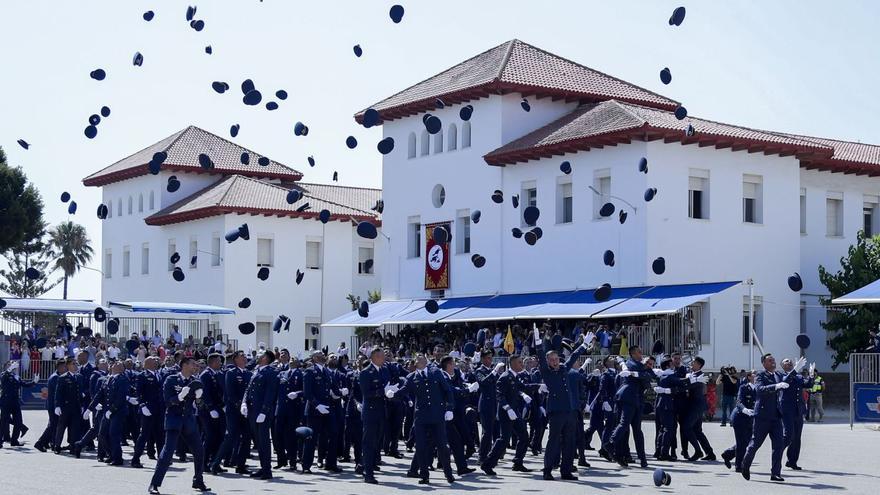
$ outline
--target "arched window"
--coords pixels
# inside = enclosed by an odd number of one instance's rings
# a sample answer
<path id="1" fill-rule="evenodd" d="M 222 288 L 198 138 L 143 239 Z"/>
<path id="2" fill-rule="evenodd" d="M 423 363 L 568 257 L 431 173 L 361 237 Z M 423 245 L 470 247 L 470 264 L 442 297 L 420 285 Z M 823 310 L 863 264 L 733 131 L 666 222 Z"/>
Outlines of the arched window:
<path id="1" fill-rule="evenodd" d="M 138 210 L 139 213 L 142 213 L 144 209 L 144 200 L 143 193 L 140 193 L 139 195 Z"/>
<path id="2" fill-rule="evenodd" d="M 120 197 L 117 201 L 117 216 L 122 216 L 122 202 Z"/>
<path id="3" fill-rule="evenodd" d="M 151 190 L 149 194 L 149 210 L 153 210 L 155 206 L 154 205 L 154 191 Z"/>
<path id="4" fill-rule="evenodd" d="M 449 125 L 447 139 L 447 151 L 457 150 L 457 126 L 453 123 Z"/>
<path id="5" fill-rule="evenodd" d="M 420 156 L 427 156 L 429 153 L 430 144 L 428 131 L 423 129 L 421 137 L 421 145 Z"/>
<path id="6" fill-rule="evenodd" d="M 443 135 L 442 131 L 434 135 L 434 145 L 433 150 L 434 154 L 443 152 Z"/>
<path id="7" fill-rule="evenodd" d="M 130 215 L 133 213 L 133 197 L 131 196 L 129 196 L 128 201 L 127 213 Z"/>
<path id="8" fill-rule="evenodd" d="M 462 149 L 471 147 L 471 123 L 467 121 L 462 124 L 462 140 L 461 138 L 462 143 L 461 145 Z"/>
<path id="9" fill-rule="evenodd" d="M 408 139 L 408 158 L 415 158 L 416 156 L 417 139 L 415 132 L 410 132 Z"/>

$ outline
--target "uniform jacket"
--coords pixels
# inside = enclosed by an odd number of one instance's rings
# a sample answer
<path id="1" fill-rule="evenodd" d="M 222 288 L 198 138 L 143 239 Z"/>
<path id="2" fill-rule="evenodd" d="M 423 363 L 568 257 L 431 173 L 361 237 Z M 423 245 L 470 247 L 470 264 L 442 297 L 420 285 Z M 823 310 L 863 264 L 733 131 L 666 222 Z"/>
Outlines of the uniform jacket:
<path id="1" fill-rule="evenodd" d="M 233 367 L 233 368 L 225 373 L 224 400 L 227 412 L 232 412 L 239 411 L 240 407 L 245 395 L 246 390 L 251 378 L 251 372 Z"/>
<path id="2" fill-rule="evenodd" d="M 127 412 L 129 404 L 127 400 L 130 389 L 130 382 L 127 375 L 124 372 L 110 377 L 108 383 L 108 399 L 109 410 L 114 414 L 123 414 Z"/>
<path id="3" fill-rule="evenodd" d="M 365 422 L 384 418 L 385 414 L 385 386 L 389 384 L 390 378 L 389 370 L 387 367 L 377 368 L 371 363 L 359 372 L 357 379 L 358 388 L 362 399 L 362 417 Z"/>
<path id="4" fill-rule="evenodd" d="M 410 373 L 403 388 L 395 395 L 406 394 L 414 401 L 414 420 L 421 424 L 435 424 L 445 421 L 445 412 L 454 410 L 455 404 L 454 393 L 450 383 L 438 368 L 427 368 L 426 369 Z"/>
<path id="5" fill-rule="evenodd" d="M 71 373 L 67 372 L 59 378 L 58 384 L 55 393 L 55 404 L 56 408 L 60 407 L 63 412 L 78 414 L 81 412 L 81 402 L 83 394 L 80 391 L 78 378 Z"/>
<path id="6" fill-rule="evenodd" d="M 21 405 L 20 393 L 23 383 L 20 377 L 9 371 L 4 371 L 0 376 L 0 405 L 5 406 L 12 406 Z"/>
<path id="7" fill-rule="evenodd" d="M 179 398 L 179 394 L 185 386 L 189 386 L 195 381 L 194 377 L 186 378 L 180 373 L 175 373 L 166 376 L 163 386 L 163 399 L 166 406 L 164 425 L 165 430 L 179 430 L 183 428 L 184 422 L 189 421 L 195 421 L 195 407 L 192 405 L 195 400 L 195 394 L 191 391 L 182 402 Z"/>
<path id="8" fill-rule="evenodd" d="M 527 375 L 524 371 L 519 374 L 515 374 L 512 370 L 508 369 L 498 377 L 496 384 L 498 411 L 499 418 L 508 418 L 507 409 L 512 409 L 521 420 L 523 417 L 523 412 L 527 407 L 526 403 L 521 394 L 525 392 L 526 388 L 519 375 Z"/>
<path id="9" fill-rule="evenodd" d="M 210 368 L 206 368 L 199 376 L 199 380 L 202 384 L 203 388 L 203 393 L 201 399 L 201 409 L 209 413 L 213 410 L 221 412 L 224 406 L 221 382 L 223 376 L 220 371 L 215 371 Z"/>
<path id="10" fill-rule="evenodd" d="M 331 390 L 335 395 L 340 396 L 339 392 L 335 387 L 333 375 L 333 371 L 324 366 L 315 365 L 305 370 L 303 377 L 303 395 L 306 403 L 305 408 L 305 416 L 322 414 L 316 409 L 318 405 L 324 405 L 331 409 L 333 399 L 331 395 Z"/>
<path id="11" fill-rule="evenodd" d="M 657 379 L 652 370 L 648 369 L 645 365 L 632 359 L 626 361 L 627 370 L 631 372 L 637 372 L 638 376 L 631 375 L 622 379 L 621 384 L 616 393 L 615 398 L 619 403 L 628 404 L 638 406 L 642 404 L 644 395 L 644 390 L 650 385 L 651 381 Z"/>
<path id="12" fill-rule="evenodd" d="M 158 414 L 163 408 L 163 393 L 162 386 L 158 374 L 149 370 L 145 370 L 136 376 L 135 383 L 136 394 L 139 406 L 146 406 L 152 414 Z"/>
<path id="13" fill-rule="evenodd" d="M 478 411 L 494 412 L 497 408 L 497 399 L 496 384 L 499 376 L 492 373 L 493 369 L 485 366 L 481 364 L 474 372 L 477 381 L 480 385 L 478 392 L 479 396 L 478 403 Z"/>
<path id="14" fill-rule="evenodd" d="M 555 370 L 550 368 L 546 359 L 546 352 L 548 345 L 545 338 L 537 354 L 541 372 L 541 376 L 549 391 L 546 409 L 548 413 L 559 412 L 565 412 L 575 410 L 577 403 L 573 403 L 569 382 L 568 373 L 571 368 L 577 361 L 582 351 L 580 347 L 575 350 L 564 364 L 560 363 L 560 366 Z"/>
<path id="15" fill-rule="evenodd" d="M 276 416 L 281 415 L 290 415 L 298 412 L 301 414 L 303 406 L 303 398 L 302 394 L 303 388 L 303 374 L 301 369 L 298 368 L 290 369 L 280 372 L 278 378 L 278 393 L 276 403 Z M 287 395 L 292 392 L 300 392 L 296 400 L 291 400 Z"/>
<path id="16" fill-rule="evenodd" d="M 784 381 L 788 381 L 792 379 L 792 374 L 784 375 L 778 371 L 772 372 L 764 370 L 757 374 L 755 382 L 757 385 L 756 393 L 757 395 L 755 407 L 756 414 L 754 418 L 767 421 L 778 419 L 782 417 L 781 394 L 776 388 L 777 384 Z"/>
<path id="17" fill-rule="evenodd" d="M 248 409 L 249 415 L 257 415 L 261 413 L 269 417 L 273 417 L 274 415 L 277 397 L 278 377 L 275 368 L 271 366 L 264 366 L 254 371 L 245 393 L 245 399 Z"/>

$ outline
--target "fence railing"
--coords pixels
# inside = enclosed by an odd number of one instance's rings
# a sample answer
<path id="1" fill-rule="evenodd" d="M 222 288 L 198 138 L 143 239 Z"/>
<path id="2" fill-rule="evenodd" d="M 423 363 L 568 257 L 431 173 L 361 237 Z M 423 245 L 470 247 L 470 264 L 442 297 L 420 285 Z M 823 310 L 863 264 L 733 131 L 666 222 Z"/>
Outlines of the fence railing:
<path id="1" fill-rule="evenodd" d="M 851 429 L 855 421 L 877 421 L 880 417 L 880 353 L 852 353 L 850 357 L 850 423 Z M 873 410 L 869 404 L 874 404 Z"/>

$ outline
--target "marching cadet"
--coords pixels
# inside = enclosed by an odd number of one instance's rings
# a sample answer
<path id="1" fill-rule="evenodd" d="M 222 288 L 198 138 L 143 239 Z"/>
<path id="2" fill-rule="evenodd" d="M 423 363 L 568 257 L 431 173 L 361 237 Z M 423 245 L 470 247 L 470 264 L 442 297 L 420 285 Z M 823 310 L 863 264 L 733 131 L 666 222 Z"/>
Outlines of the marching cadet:
<path id="1" fill-rule="evenodd" d="M 543 382 L 542 389 L 548 393 L 546 408 L 549 428 L 547 446 L 544 457 L 543 480 L 555 480 L 551 473 L 559 464 L 562 480 L 578 480 L 572 472 L 576 438 L 573 412 L 579 406 L 572 399 L 568 377 L 568 372 L 586 349 L 585 345 L 581 345 L 572 352 L 566 363 L 562 364 L 556 350 L 548 350 L 548 346 L 542 340 L 537 326 L 533 325 L 534 340 Z M 549 331 L 549 325 L 544 324 L 545 333 Z"/>
<path id="2" fill-rule="evenodd" d="M 271 364 L 276 360 L 273 351 L 267 349 L 257 360 L 258 364 L 245 391 L 245 398 L 240 409 L 241 415 L 247 418 L 252 436 L 259 455 L 260 469 L 250 475 L 254 479 L 268 480 L 272 478 L 270 428 L 273 423 L 276 402 L 278 381 L 276 369 Z"/>
<path id="3" fill-rule="evenodd" d="M 685 382 L 675 374 L 671 359 L 661 359 L 660 367 L 661 371 L 658 385 L 654 387 L 656 395 L 655 413 L 658 418 L 657 424 L 659 425 L 658 445 L 657 450 L 658 454 L 657 459 L 662 461 L 670 460 L 675 453 L 673 445 L 676 432 L 676 415 L 674 397 L 677 389 L 682 389 L 686 387 Z"/>
<path id="4" fill-rule="evenodd" d="M 573 417 L 575 432 L 575 444 L 579 467 L 591 467 L 585 458 L 586 436 L 584 425 L 584 414 L 589 410 L 587 401 L 589 393 L 588 390 L 588 376 L 579 360 L 572 365 L 568 375 L 569 385 L 569 390 L 572 395 L 572 402 L 577 406 L 573 412 Z M 591 359 L 587 358 L 583 364 L 590 365 Z"/>
<path id="5" fill-rule="evenodd" d="M 813 378 L 804 379 L 800 373 L 801 369 L 796 370 L 791 359 L 783 359 L 782 364 L 783 371 L 791 375 L 790 387 L 781 392 L 781 403 L 783 418 L 783 443 L 787 449 L 786 453 L 787 461 L 785 466 L 797 471 L 802 469 L 797 463 L 799 458 L 804 420 L 806 413 L 806 407 L 803 397 L 803 390 L 813 388 Z M 815 363 L 810 368 L 810 376 L 814 374 Z"/>
<path id="6" fill-rule="evenodd" d="M 727 468 L 731 468 L 731 459 L 735 459 L 735 472 L 742 472 L 742 463 L 746 448 L 752 435 L 755 412 L 756 390 L 756 372 L 752 369 L 740 385 L 738 391 L 736 404 L 731 416 L 731 424 L 734 430 L 735 444 L 723 452 L 721 456 Z"/>
<path id="7" fill-rule="evenodd" d="M 396 397 L 385 401 L 385 420 L 386 425 L 383 429 L 383 449 L 386 455 L 399 459 L 404 458 L 399 449 L 399 441 L 405 418 L 407 405 L 403 399 Z M 403 368 L 394 358 L 393 352 L 389 349 L 385 349 L 385 354 L 384 365 L 388 372 L 388 377 L 389 383 L 397 384 L 407 373 Z"/>
<path id="8" fill-rule="evenodd" d="M 601 403 L 596 408 L 596 399 L 599 394 L 602 371 L 604 370 L 604 365 L 600 360 L 589 374 L 587 380 L 588 401 L 585 412 L 590 414 L 587 428 L 585 432 L 585 450 L 596 450 L 591 446 L 593 435 L 597 433 L 601 439 L 603 426 L 602 419 Z"/>
<path id="9" fill-rule="evenodd" d="M 686 443 L 684 449 L 688 443 L 694 447 L 694 454 L 687 459 L 692 462 L 699 460 L 708 461 L 715 461 L 716 457 L 712 448 L 702 430 L 703 417 L 708 407 L 706 400 L 706 385 L 709 377 L 703 374 L 702 369 L 705 362 L 702 357 L 696 356 L 691 363 L 691 373 L 685 376 L 689 380 L 688 391 L 688 410 L 684 427 L 684 432 Z"/>
<path id="10" fill-rule="evenodd" d="M 71 444 L 71 452 L 75 457 L 79 458 L 82 452 L 88 445 L 92 445 L 95 439 L 98 439 L 97 459 L 101 462 L 110 459 L 108 447 L 109 422 L 105 419 L 104 414 L 108 409 L 109 402 L 108 387 L 109 377 L 107 373 L 108 367 L 106 360 L 100 359 L 96 370 L 91 374 L 89 388 L 92 399 L 83 411 L 82 418 L 85 424 L 90 426 L 84 435 L 77 441 Z M 94 419 L 90 424 L 89 418 Z"/>
<path id="11" fill-rule="evenodd" d="M 478 454 L 478 459 L 481 464 L 485 463 L 496 439 L 496 424 L 498 412 L 496 383 L 504 368 L 503 362 L 493 366 L 494 351 L 490 347 L 480 351 L 480 366 L 474 371 L 479 385 L 479 396 L 478 409 L 481 432 Z"/>
<path id="12" fill-rule="evenodd" d="M 361 371 L 371 364 L 366 358 L 361 358 L 347 374 L 346 379 L 351 391 L 349 398 L 345 405 L 344 455 L 343 459 L 346 463 L 351 461 L 350 450 L 354 449 L 355 474 L 363 475 L 363 423 L 362 419 L 363 403 L 363 397 L 359 381 Z M 381 438 L 375 446 L 378 450 Z M 382 423 L 384 424 L 384 417 Z"/>
<path id="13" fill-rule="evenodd" d="M 81 402 L 83 394 L 80 389 L 78 379 L 76 375 L 76 364 L 73 358 L 66 358 L 66 371 L 59 379 L 54 401 L 55 405 L 54 413 L 58 416 L 57 428 L 55 433 L 53 450 L 56 454 L 60 454 L 62 449 L 62 443 L 65 431 L 67 432 L 68 446 L 79 440 L 82 421 Z"/>
<path id="14" fill-rule="evenodd" d="M 491 476 L 496 474 L 494 470 L 499 460 L 505 453 L 512 436 L 516 437 L 515 453 L 511 470 L 521 472 L 531 472 L 523 463 L 529 444 L 529 438 L 526 430 L 525 415 L 533 399 L 526 392 L 526 386 L 518 376 L 525 373 L 521 356 L 515 355 L 509 358 L 510 369 L 502 373 L 495 384 L 497 393 L 498 413 L 500 424 L 501 434 L 495 441 L 492 448 L 485 461 L 479 466 L 482 471 Z"/>
<path id="15" fill-rule="evenodd" d="M 613 462 L 613 448 L 611 444 L 611 434 L 617 423 L 617 419 L 615 415 L 613 406 L 615 397 L 617 392 L 617 384 L 618 364 L 614 356 L 607 356 L 604 361 L 605 365 L 605 369 L 600 378 L 600 385 L 599 392 L 594 402 L 594 406 L 593 410 L 601 409 L 604 425 L 602 426 L 601 445 L 598 454 L 609 462 Z"/>
<path id="16" fill-rule="evenodd" d="M 193 402 L 201 398 L 203 391 L 201 383 L 193 377 L 198 366 L 192 357 L 184 357 L 179 362 L 180 372 L 167 375 L 163 387 L 163 397 L 166 407 L 164 424 L 165 439 L 148 491 L 150 495 L 158 495 L 160 486 L 171 463 L 178 441 L 182 438 L 193 455 L 195 471 L 192 488 L 204 492 L 209 491 L 203 480 L 204 458 L 197 423 L 194 413 L 195 408 Z"/>
<path id="17" fill-rule="evenodd" d="M 362 429 L 362 440 L 360 444 L 363 453 L 359 456 L 362 463 L 362 470 L 365 482 L 371 484 L 377 484 L 375 473 L 385 426 L 386 398 L 386 393 L 391 390 L 396 391 L 394 386 L 389 385 L 390 377 L 390 367 L 385 367 L 385 355 L 381 349 L 377 348 L 371 351 L 369 363 L 361 369 L 357 379 L 357 393 L 361 397 L 360 410 Z M 391 397 L 395 396 L 393 391 Z"/>
<path id="18" fill-rule="evenodd" d="M 342 369 L 342 357 L 330 353 L 326 368 L 329 370 L 332 381 L 330 407 L 331 415 L 339 421 L 338 427 L 332 429 L 327 441 L 334 444 L 337 461 L 342 448 L 344 428 L 345 412 L 343 403 L 347 398 L 350 393 L 345 372 Z M 319 454 L 319 466 L 321 466 L 321 458 L 326 462 L 326 451 L 321 450 Z"/>
<path id="19" fill-rule="evenodd" d="M 204 439 L 203 448 L 206 463 L 210 464 L 216 456 L 224 435 L 226 422 L 224 415 L 222 381 L 224 376 L 221 372 L 222 362 L 222 355 L 213 352 L 207 359 L 207 367 L 200 373 L 199 378 L 204 390 L 199 411 L 199 418 Z"/>
<path id="20" fill-rule="evenodd" d="M 110 465 L 119 466 L 123 465 L 121 445 L 123 441 L 123 434 L 128 412 L 128 397 L 130 389 L 130 382 L 124 371 L 124 364 L 116 361 L 111 370 L 111 376 L 108 382 L 108 406 L 104 414 L 105 421 L 109 420 L 109 449 Z"/>
<path id="21" fill-rule="evenodd" d="M 280 436 L 276 450 L 278 461 L 278 469 L 288 465 L 291 471 L 295 471 L 301 446 L 301 439 L 293 432 L 301 425 L 303 406 L 302 392 L 303 388 L 302 371 L 298 360 L 294 357 L 290 362 L 288 369 L 279 373 L 279 381 L 275 415 L 275 430 Z"/>
<path id="22" fill-rule="evenodd" d="M 465 386 L 462 376 L 456 367 L 454 357 L 446 356 L 440 360 L 440 368 L 444 377 L 448 380 L 454 396 L 453 418 L 447 421 L 446 429 L 449 447 L 457 468 L 457 474 L 461 476 L 474 472 L 476 470 L 468 467 L 464 444 L 465 418 L 466 405 L 470 394 L 477 392 L 479 386 L 477 382 Z"/>
<path id="23" fill-rule="evenodd" d="M 210 472 L 215 475 L 226 471 L 221 466 L 221 462 L 230 455 L 237 474 L 250 474 L 246 462 L 250 449 L 250 439 L 249 426 L 245 417 L 239 414 L 244 398 L 246 389 L 250 381 L 251 373 L 245 369 L 247 358 L 243 351 L 236 351 L 230 360 L 234 367 L 225 372 L 224 397 L 226 424 L 226 429 L 223 441 L 216 455 L 210 465 Z"/>
<path id="24" fill-rule="evenodd" d="M 23 423 L 21 409 L 21 389 L 25 384 L 18 375 L 19 371 L 19 361 L 11 361 L 6 370 L 0 376 L 0 448 L 2 448 L 3 437 L 9 432 L 8 420 L 12 420 L 13 427 L 10 442 L 11 446 L 22 446 L 18 440 L 20 436 L 27 432 L 28 428 Z M 35 373 L 33 383 L 38 383 L 39 375 Z"/>
<path id="25" fill-rule="evenodd" d="M 536 358 L 530 357 L 524 361 L 525 365 L 525 372 L 522 376 L 524 382 L 535 386 L 530 389 L 532 400 L 529 416 L 529 443 L 532 454 L 538 456 L 543 450 L 543 439 L 547 424 L 546 401 L 546 393 L 541 392 L 540 386 L 543 382 L 541 376 L 540 368 Z"/>
<path id="26" fill-rule="evenodd" d="M 130 463 L 132 467 L 141 468 L 140 457 L 146 448 L 154 448 L 161 452 L 164 440 L 163 428 L 164 416 L 163 392 L 159 374 L 157 370 L 159 365 L 159 357 L 152 356 L 146 358 L 143 365 L 145 369 L 135 377 L 135 385 L 140 421 L 139 434 L 135 442 L 133 455 Z"/>
<path id="27" fill-rule="evenodd" d="M 47 426 L 38 440 L 34 445 L 36 449 L 42 452 L 46 452 L 47 448 L 52 448 L 54 451 L 54 438 L 57 427 L 58 417 L 55 413 L 55 394 L 60 376 L 66 372 L 66 362 L 58 359 L 55 363 L 56 370 L 49 378 L 47 384 L 47 397 L 46 408 L 49 418 Z"/>
<path id="28" fill-rule="evenodd" d="M 342 471 L 337 466 L 336 444 L 333 431 L 338 429 L 340 418 L 334 414 L 339 408 L 332 409 L 333 395 L 340 397 L 340 392 L 334 388 L 333 372 L 326 368 L 326 357 L 321 351 L 315 351 L 311 357 L 313 365 L 303 373 L 303 395 L 305 402 L 305 414 L 307 426 L 312 429 L 312 435 L 306 439 L 303 449 L 302 472 L 308 474 L 312 474 L 311 467 L 315 458 L 316 445 L 321 444 L 321 451 L 325 453 L 324 470 L 334 473 L 338 473 Z"/>
<path id="29" fill-rule="evenodd" d="M 641 428 L 644 390 L 656 376 L 653 371 L 642 363 L 642 352 L 638 346 L 634 345 L 629 348 L 629 358 L 625 364 L 626 368 L 618 373 L 618 377 L 623 380 L 616 393 L 615 399 L 620 412 L 618 422 L 611 435 L 610 441 L 614 449 L 614 459 L 623 467 L 629 466 L 627 457 L 629 430 L 632 429 L 636 451 L 641 467 L 645 468 L 648 466 L 644 447 L 644 438 Z"/>
<path id="30" fill-rule="evenodd" d="M 781 460 L 784 448 L 782 419 L 783 415 L 780 397 L 780 391 L 789 388 L 794 380 L 794 375 L 801 371 L 806 361 L 800 357 L 790 373 L 784 374 L 777 371 L 775 358 L 770 354 L 765 354 L 761 360 L 764 370 L 757 375 L 756 380 L 757 386 L 756 390 L 757 396 L 756 400 L 753 433 L 743 458 L 741 474 L 746 480 L 750 480 L 750 468 L 755 455 L 769 434 L 772 447 L 771 481 L 785 481 L 781 476 Z"/>

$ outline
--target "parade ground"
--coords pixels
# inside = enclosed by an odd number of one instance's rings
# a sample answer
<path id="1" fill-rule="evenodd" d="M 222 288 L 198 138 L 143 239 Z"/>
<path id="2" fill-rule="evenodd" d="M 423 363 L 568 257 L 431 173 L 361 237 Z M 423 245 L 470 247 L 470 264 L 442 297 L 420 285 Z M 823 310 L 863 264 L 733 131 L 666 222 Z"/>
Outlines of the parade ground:
<path id="1" fill-rule="evenodd" d="M 349 495 L 381 492 L 385 494 L 419 491 L 445 493 L 480 490 L 499 494 L 552 492 L 556 495 L 612 492 L 641 493 L 656 492 L 712 495 L 758 493 L 791 494 L 847 492 L 853 494 L 876 494 L 880 475 L 873 458 L 880 436 L 880 431 L 871 426 L 857 425 L 851 431 L 844 411 L 836 411 L 822 424 L 805 424 L 800 465 L 805 469 L 797 473 L 783 467 L 784 484 L 769 482 L 770 441 L 759 451 L 752 469 L 752 480 L 747 482 L 739 474 L 725 468 L 722 462 L 675 463 L 650 461 L 651 469 L 645 470 L 635 467 L 625 469 L 599 459 L 594 451 L 587 455 L 592 468 L 579 470 L 579 482 L 542 481 L 538 457 L 527 455 L 525 465 L 536 470 L 531 473 L 513 473 L 508 462 L 502 462 L 496 470 L 500 476 L 493 478 L 475 473 L 462 477 L 453 485 L 446 484 L 440 472 L 433 472 L 431 484 L 427 487 L 405 477 L 411 453 L 401 460 L 385 457 L 385 464 L 377 477 L 381 483 L 378 487 L 368 486 L 356 475 L 352 464 L 339 464 L 345 471 L 332 477 L 315 468 L 312 476 L 275 469 L 275 479 L 265 482 L 230 474 L 204 477 L 213 493 L 320 493 L 324 495 Z M 27 445 L 18 448 L 4 447 L 0 452 L 0 472 L 4 473 L 3 492 L 21 494 L 63 490 L 66 495 L 93 495 L 97 493 L 145 493 L 156 462 L 143 457 L 144 469 L 128 468 L 131 447 L 124 447 L 125 467 L 111 467 L 94 460 L 94 453 L 83 453 L 81 459 L 39 452 L 31 446 L 43 427 L 46 413 L 42 411 L 24 411 L 24 420 L 32 429 L 23 440 Z M 192 462 L 185 465 L 173 464 L 160 491 L 164 494 L 191 493 Z M 714 422 L 704 424 L 704 431 L 718 454 L 733 442 L 733 430 Z M 672 475 L 670 487 L 654 488 L 651 476 L 655 467 L 661 467 Z M 654 423 L 646 420 L 643 424 L 646 439 L 654 439 Z M 248 465 L 257 466 L 256 453 Z"/>

